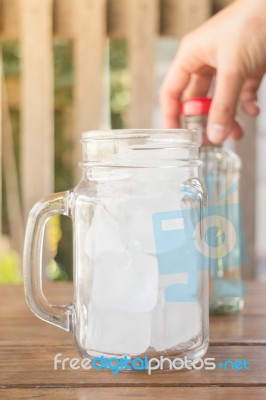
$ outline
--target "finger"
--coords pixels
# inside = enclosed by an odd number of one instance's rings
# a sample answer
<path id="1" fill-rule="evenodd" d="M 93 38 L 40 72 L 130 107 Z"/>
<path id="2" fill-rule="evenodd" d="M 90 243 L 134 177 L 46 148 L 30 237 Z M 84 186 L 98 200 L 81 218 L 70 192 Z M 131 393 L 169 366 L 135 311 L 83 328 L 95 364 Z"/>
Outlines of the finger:
<path id="1" fill-rule="evenodd" d="M 260 109 L 258 105 L 254 102 L 244 102 L 246 103 L 242 103 L 242 108 L 244 112 L 248 115 L 252 117 L 256 117 L 260 112 Z"/>
<path id="2" fill-rule="evenodd" d="M 257 99 L 257 92 L 261 83 L 262 78 L 264 74 L 260 74 L 260 75 L 254 78 L 248 79 L 244 84 L 241 93 L 240 97 L 241 107 L 245 113 L 252 117 L 254 117 L 258 115 L 260 111 L 259 107 L 256 103 Z"/>
<path id="3" fill-rule="evenodd" d="M 240 121 L 237 118 L 233 123 L 232 129 L 230 134 L 233 139 L 238 140 L 242 138 L 244 134 L 244 130 L 242 125 Z"/>
<path id="4" fill-rule="evenodd" d="M 219 144 L 223 142 L 230 133 L 233 125 L 238 100 L 244 79 L 237 71 L 233 71 L 227 72 L 222 70 L 218 70 L 213 100 L 210 110 L 208 125 L 208 136 L 211 142 Z"/>
<path id="5" fill-rule="evenodd" d="M 195 48 L 192 52 L 191 45 L 191 39 L 188 38 L 182 42 L 176 57 L 163 83 L 160 94 L 160 98 L 163 114 L 165 127 L 170 128 L 179 127 L 179 117 L 180 101 L 184 91 L 191 79 L 191 75 L 199 70 L 203 65 L 199 58 L 195 56 Z"/>
<path id="6" fill-rule="evenodd" d="M 209 68 L 208 67 L 208 71 L 204 72 L 200 72 L 192 75 L 189 83 L 187 87 L 184 92 L 184 99 L 188 99 L 194 97 L 204 97 L 208 94 L 210 87 L 212 83 L 213 76 L 214 74 L 213 69 Z"/>
<path id="7" fill-rule="evenodd" d="M 180 65 L 176 65 L 175 62 L 170 69 L 163 83 L 160 94 L 160 100 L 163 113 L 164 123 L 165 128 L 175 128 L 179 126 L 179 106 L 181 97 L 184 90 L 188 84 L 190 79 L 190 75 L 188 71 Z"/>

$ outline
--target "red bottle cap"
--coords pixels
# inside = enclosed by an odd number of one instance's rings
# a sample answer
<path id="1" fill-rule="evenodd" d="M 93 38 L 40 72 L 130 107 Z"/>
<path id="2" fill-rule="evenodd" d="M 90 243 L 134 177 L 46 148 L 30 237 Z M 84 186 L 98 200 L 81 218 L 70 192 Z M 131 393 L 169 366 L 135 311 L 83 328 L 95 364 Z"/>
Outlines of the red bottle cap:
<path id="1" fill-rule="evenodd" d="M 183 101 L 181 104 L 180 114 L 184 116 L 193 116 L 208 115 L 210 108 L 212 99 L 211 98 L 201 97 L 195 97 Z"/>

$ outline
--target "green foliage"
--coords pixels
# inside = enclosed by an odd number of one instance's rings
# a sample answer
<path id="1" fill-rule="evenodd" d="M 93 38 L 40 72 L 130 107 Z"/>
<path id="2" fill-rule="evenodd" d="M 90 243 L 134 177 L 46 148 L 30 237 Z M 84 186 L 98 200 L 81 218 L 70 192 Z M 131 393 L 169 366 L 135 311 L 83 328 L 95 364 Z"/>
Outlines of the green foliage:
<path id="1" fill-rule="evenodd" d="M 7 251 L 1 251 L 0 256 L 0 284 L 9 284 L 20 283 L 22 282 L 22 278 L 19 266 L 20 264 L 20 259 L 18 254 L 10 249 Z"/>
<path id="2" fill-rule="evenodd" d="M 54 85 L 55 103 L 58 108 L 62 109 L 66 107 L 71 106 L 73 99 L 73 77 L 74 73 L 73 68 L 73 52 L 72 43 L 68 42 L 69 41 L 55 40 L 53 48 L 54 72 Z"/>
<path id="3" fill-rule="evenodd" d="M 73 170 L 72 166 L 73 148 L 73 144 L 70 133 L 72 128 L 67 125 L 66 118 L 66 109 L 71 109 L 73 102 L 73 83 L 74 77 L 73 54 L 73 47 L 71 42 L 60 40 L 55 40 L 53 48 L 54 60 L 54 68 L 55 126 L 55 191 L 63 191 L 73 187 Z M 130 101 L 130 79 L 127 66 L 127 48 L 125 40 L 116 40 L 110 42 L 110 89 L 111 117 L 112 127 L 116 129 L 124 127 L 125 112 Z M 58 249 L 55 260 L 50 262 L 47 267 L 47 273 L 50 278 L 56 280 L 71 279 L 72 275 L 72 225 L 70 220 L 65 217 L 60 217 L 61 228 L 63 233 L 62 238 L 59 242 Z M 20 47 L 18 43 L 10 42 L 0 43 L 2 48 L 4 64 L 4 72 L 6 78 L 18 78 L 20 73 Z M 16 281 L 20 279 L 15 264 L 18 265 L 18 261 L 12 253 L 5 255 L 0 259 L 2 271 L 2 276 L 0 270 L 0 281 Z M 17 165 L 20 166 L 19 153 L 20 144 L 19 129 L 20 114 L 18 110 L 11 110 Z M 8 233 L 8 229 L 6 203 L 4 201 L 3 208 L 3 220 L 4 232 Z"/>
<path id="4" fill-rule="evenodd" d="M 4 63 L 4 74 L 5 78 L 18 78 L 20 73 L 20 45 L 16 42 L 4 42 L 0 41 L 0 46 Z M 13 134 L 13 138 L 15 149 L 15 157 L 17 166 L 19 166 L 20 161 L 19 154 L 19 146 L 20 142 L 19 137 L 19 124 L 20 114 L 18 110 L 10 109 L 12 124 Z M 8 234 L 9 230 L 7 218 L 7 207 L 5 193 L 5 185 L 2 178 L 2 190 L 3 194 L 2 209 L 2 229 L 4 234 Z"/>
<path id="5" fill-rule="evenodd" d="M 5 77 L 18 77 L 20 73 L 20 47 L 18 43 L 16 42 L 4 42 L 0 41 L 0 45 L 2 52 L 4 63 L 4 73 Z"/>
<path id="6" fill-rule="evenodd" d="M 124 114 L 127 108 L 130 101 L 130 79 L 128 70 L 127 65 L 128 58 L 127 57 L 127 42 L 124 40 L 116 40 L 110 42 L 110 74 L 111 96 L 110 100 L 111 106 L 111 121 L 113 129 L 120 129 L 124 127 Z"/>

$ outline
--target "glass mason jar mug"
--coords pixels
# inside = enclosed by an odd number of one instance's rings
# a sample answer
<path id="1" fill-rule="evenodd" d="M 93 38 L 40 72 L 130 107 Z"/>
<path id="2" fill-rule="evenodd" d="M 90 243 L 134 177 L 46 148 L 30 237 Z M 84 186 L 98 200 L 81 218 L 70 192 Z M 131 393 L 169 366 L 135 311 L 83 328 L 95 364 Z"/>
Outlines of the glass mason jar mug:
<path id="1" fill-rule="evenodd" d="M 83 159 L 81 166 L 83 172 L 81 182 L 72 190 L 48 196 L 34 206 L 30 214 L 27 226 L 24 255 L 25 293 L 30 308 L 38 317 L 67 331 L 72 331 L 79 351 L 83 357 L 95 358 L 100 356 L 111 357 L 155 356 L 166 355 L 170 358 L 186 358 L 192 361 L 203 356 L 208 345 L 208 265 L 202 261 L 201 249 L 204 232 L 202 213 L 206 205 L 206 192 L 198 178 L 199 168 L 197 134 L 188 130 L 123 130 L 84 133 L 82 137 Z M 74 296 L 73 303 L 65 306 L 51 305 L 43 294 L 41 265 L 42 245 L 45 223 L 54 214 L 62 214 L 73 218 L 74 258 L 73 274 Z"/>

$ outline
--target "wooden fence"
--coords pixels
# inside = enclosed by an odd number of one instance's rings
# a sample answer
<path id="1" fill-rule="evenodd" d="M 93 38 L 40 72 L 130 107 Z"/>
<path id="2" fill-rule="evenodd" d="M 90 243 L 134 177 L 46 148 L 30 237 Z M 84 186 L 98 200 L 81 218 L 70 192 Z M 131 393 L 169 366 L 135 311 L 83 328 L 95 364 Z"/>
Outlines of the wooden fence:
<path id="1" fill-rule="evenodd" d="M 100 126 L 102 95 L 102 79 L 106 38 L 124 38 L 128 39 L 129 57 L 129 69 L 132 81 L 131 103 L 129 109 L 128 127 L 135 128 L 151 127 L 154 92 L 155 42 L 157 36 L 168 36 L 181 37 L 186 33 L 199 25 L 216 11 L 231 1 L 210 0 L 0 0 L 0 40 L 13 40 L 21 42 L 21 77 L 18 91 L 21 114 L 21 178 L 23 213 L 25 221 L 29 210 L 35 201 L 53 190 L 54 173 L 53 168 L 53 123 L 54 115 L 53 82 L 53 65 L 52 40 L 57 37 L 73 41 L 75 74 L 74 85 L 74 125 L 73 129 L 75 164 L 80 157 L 80 131 L 96 129 Z M 248 239 L 250 247 L 251 262 L 254 262 L 254 199 L 249 195 L 248 203 Z M 247 138 L 249 149 L 249 167 L 243 169 L 246 174 L 245 184 L 249 185 L 249 192 L 254 188 L 254 139 Z M 247 143 L 239 149 L 245 153 Z"/>

